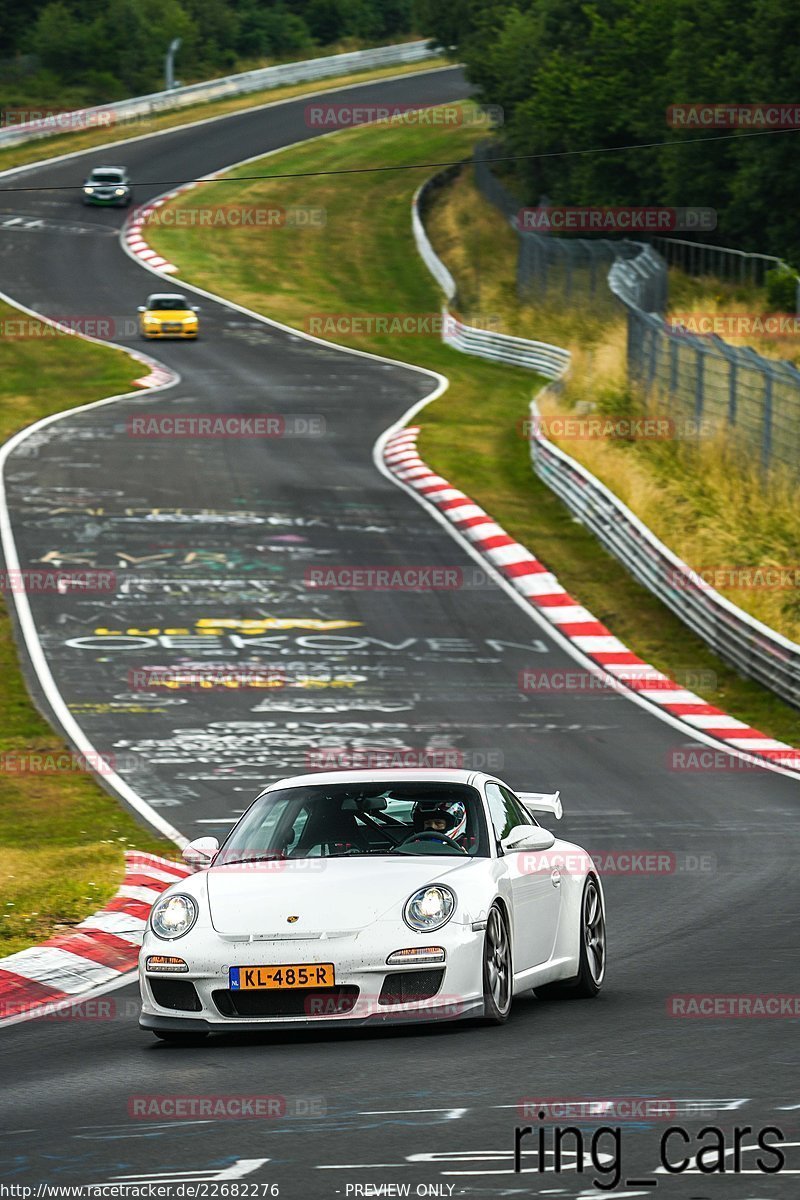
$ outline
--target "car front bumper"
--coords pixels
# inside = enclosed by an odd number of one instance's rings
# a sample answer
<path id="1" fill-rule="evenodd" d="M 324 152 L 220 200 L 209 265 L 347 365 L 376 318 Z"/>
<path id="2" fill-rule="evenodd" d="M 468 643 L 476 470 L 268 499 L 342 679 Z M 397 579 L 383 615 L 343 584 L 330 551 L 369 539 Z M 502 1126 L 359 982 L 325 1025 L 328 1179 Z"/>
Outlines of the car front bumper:
<path id="1" fill-rule="evenodd" d="M 141 331 L 146 338 L 151 339 L 196 339 L 198 334 L 198 326 L 195 325 L 179 330 L 164 330 L 160 327 L 154 326 L 142 327 Z"/>
<path id="2" fill-rule="evenodd" d="M 325 940 L 236 941 L 209 937 L 207 932 L 195 943 L 181 947 L 181 938 L 166 944 L 147 930 L 140 957 L 141 1029 L 158 1031 L 250 1032 L 275 1026 L 290 1027 L 403 1024 L 457 1020 L 483 1014 L 483 930 L 455 924 L 419 940 L 405 927 L 377 925 L 359 933 Z M 296 991 L 230 992 L 228 967 L 268 966 L 333 962 L 335 989 L 304 989 Z M 447 955 L 443 963 L 386 964 L 391 952 L 414 945 L 440 945 Z M 165 991 L 157 985 L 166 980 L 191 984 L 196 998 L 194 1012 L 164 1004 Z M 190 970 L 183 974 L 151 973 L 145 970 L 146 958 L 153 954 L 174 954 L 184 959 Z M 423 985 L 424 999 L 412 999 L 419 972 L 438 972 L 441 977 L 434 990 Z M 285 1004 L 292 1010 L 254 1016 L 263 999 L 266 1004 Z M 399 1002 L 387 1003 L 387 988 L 394 996 Z M 342 996 L 346 996 L 346 1009 L 337 1011 Z M 248 1010 L 233 1015 L 239 1002 Z M 401 975 L 407 977 L 401 986 L 397 981 Z"/>
<path id="3" fill-rule="evenodd" d="M 106 206 L 124 206 L 128 204 L 130 200 L 130 196 L 126 194 L 122 196 L 101 196 L 94 194 L 89 194 L 83 193 L 83 200 L 85 204 L 94 204 Z"/>

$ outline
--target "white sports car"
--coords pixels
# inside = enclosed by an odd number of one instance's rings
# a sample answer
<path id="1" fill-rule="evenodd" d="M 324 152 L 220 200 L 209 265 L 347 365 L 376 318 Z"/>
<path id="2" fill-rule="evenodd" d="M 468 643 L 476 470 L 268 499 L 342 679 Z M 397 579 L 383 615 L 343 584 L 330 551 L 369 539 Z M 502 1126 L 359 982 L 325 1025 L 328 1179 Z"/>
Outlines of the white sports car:
<path id="1" fill-rule="evenodd" d="M 539 997 L 591 997 L 601 989 L 606 963 L 603 889 L 591 858 L 577 846 L 558 840 L 535 821 L 533 811 L 561 818 L 559 794 L 515 793 L 498 779 L 466 770 L 421 770 L 354 770 L 296 776 L 269 785 L 240 819 L 221 846 L 208 836 L 191 843 L 182 853 L 197 872 L 169 887 L 152 907 L 140 957 L 141 1027 L 166 1040 L 189 1040 L 211 1032 L 252 1031 L 275 1025 L 361 1024 L 476 1017 L 500 1024 L 508 1018 L 513 995 L 533 988 Z"/>

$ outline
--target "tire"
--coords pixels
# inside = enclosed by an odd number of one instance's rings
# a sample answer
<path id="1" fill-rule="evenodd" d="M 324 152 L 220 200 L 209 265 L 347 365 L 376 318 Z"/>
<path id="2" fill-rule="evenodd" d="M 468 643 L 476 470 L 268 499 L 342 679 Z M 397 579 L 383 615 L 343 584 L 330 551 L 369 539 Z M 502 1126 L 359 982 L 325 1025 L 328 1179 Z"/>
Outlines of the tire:
<path id="1" fill-rule="evenodd" d="M 489 913 L 484 941 L 482 968 L 484 1019 L 486 1023 L 494 1025 L 505 1024 L 510 1013 L 513 996 L 513 968 L 510 939 L 507 920 L 498 905 L 493 905 Z"/>
<path id="2" fill-rule="evenodd" d="M 606 938 L 605 915 L 600 889 L 595 876 L 588 876 L 585 882 L 581 901 L 579 973 L 571 979 L 550 983 L 534 989 L 535 995 L 544 1000 L 594 998 L 600 991 L 604 982 L 606 967 Z"/>
<path id="3" fill-rule="evenodd" d="M 157 1039 L 176 1044 L 189 1045 L 198 1044 L 204 1040 L 208 1035 L 207 1031 L 190 1032 L 170 1030 L 151 1030 Z"/>

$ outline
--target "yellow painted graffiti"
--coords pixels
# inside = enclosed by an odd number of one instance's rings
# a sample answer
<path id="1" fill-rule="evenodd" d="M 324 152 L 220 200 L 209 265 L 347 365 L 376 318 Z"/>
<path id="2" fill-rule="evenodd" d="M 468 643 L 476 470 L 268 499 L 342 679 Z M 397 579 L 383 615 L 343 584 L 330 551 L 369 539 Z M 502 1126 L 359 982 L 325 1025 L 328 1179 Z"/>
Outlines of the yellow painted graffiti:
<path id="1" fill-rule="evenodd" d="M 211 618 L 196 620 L 194 629 L 175 627 L 164 628 L 156 627 L 145 628 L 133 627 L 115 630 L 105 627 L 97 627 L 94 631 L 97 636 L 189 636 L 194 632 L 200 635 L 216 635 L 232 630 L 247 634 L 257 634 L 272 630 L 302 629 L 320 631 L 329 631 L 360 626 L 362 622 L 342 620 L 327 620 L 312 618 L 270 618 L 249 619 Z"/>

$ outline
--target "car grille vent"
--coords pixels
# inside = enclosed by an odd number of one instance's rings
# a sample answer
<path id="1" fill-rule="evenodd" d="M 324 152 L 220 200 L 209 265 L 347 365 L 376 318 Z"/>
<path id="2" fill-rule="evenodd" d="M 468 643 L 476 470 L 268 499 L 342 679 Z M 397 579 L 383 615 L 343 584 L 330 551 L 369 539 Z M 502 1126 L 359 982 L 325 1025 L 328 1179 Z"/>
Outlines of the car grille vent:
<path id="1" fill-rule="evenodd" d="M 416 1002 L 432 998 L 439 991 L 444 975 L 444 969 L 428 969 L 424 970 L 396 972 L 386 976 L 379 998 L 380 1005 L 393 1005 Z"/>
<path id="2" fill-rule="evenodd" d="M 192 981 L 162 978 L 158 979 L 149 977 L 148 981 L 151 988 L 156 1002 L 159 1006 L 175 1010 L 196 1012 L 201 1010 L 201 1002 Z"/>
<path id="3" fill-rule="evenodd" d="M 212 995 L 215 1005 L 223 1016 L 236 1018 L 275 1017 L 324 1017 L 338 1015 L 352 1011 L 359 997 L 359 988 L 354 985 L 342 985 L 329 988 L 303 989 L 293 989 L 215 990 Z"/>

